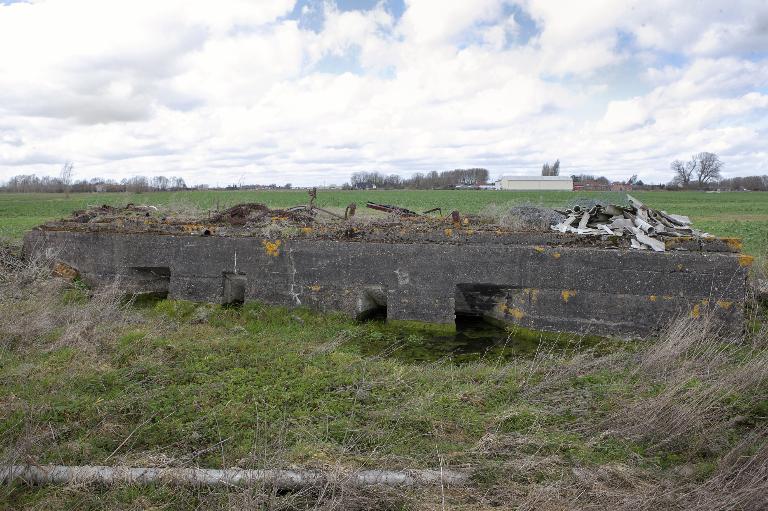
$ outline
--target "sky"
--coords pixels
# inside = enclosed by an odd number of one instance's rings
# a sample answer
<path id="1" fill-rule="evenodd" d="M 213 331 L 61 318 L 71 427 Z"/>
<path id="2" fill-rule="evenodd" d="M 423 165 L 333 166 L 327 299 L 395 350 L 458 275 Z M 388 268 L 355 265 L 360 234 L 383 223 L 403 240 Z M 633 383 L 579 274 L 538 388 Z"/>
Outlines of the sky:
<path id="1" fill-rule="evenodd" d="M 188 184 L 291 183 L 296 186 L 342 184 L 356 171 L 378 171 L 408 176 L 416 172 L 485 166 L 492 176 L 538 174 L 543 163 L 560 158 L 562 174 L 590 173 L 623 180 L 634 174 L 651 183 L 670 180 L 669 162 L 703 151 L 717 152 L 725 163 L 724 176 L 768 174 L 768 0 L 580 0 L 379 0 L 56 0 L 22 1 L 0 0 L 0 182 L 18 174 L 58 175 L 64 161 L 73 161 L 75 179 L 165 175 L 182 176 Z"/>

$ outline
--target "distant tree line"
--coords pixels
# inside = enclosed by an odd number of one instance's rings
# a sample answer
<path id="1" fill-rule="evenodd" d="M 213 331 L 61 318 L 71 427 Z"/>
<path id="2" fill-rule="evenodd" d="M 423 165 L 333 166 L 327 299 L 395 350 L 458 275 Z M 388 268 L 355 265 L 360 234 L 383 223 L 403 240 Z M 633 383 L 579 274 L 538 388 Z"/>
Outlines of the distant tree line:
<path id="1" fill-rule="evenodd" d="M 434 171 L 426 173 L 417 173 L 407 179 L 395 174 L 386 175 L 377 171 L 369 172 L 357 172 L 353 174 L 349 183 L 344 188 L 359 189 L 381 188 L 388 189 L 429 189 L 452 188 L 458 186 L 477 186 L 487 184 L 489 177 L 489 170 L 482 168 L 473 168 L 469 169 L 458 169 L 440 172 Z"/>
<path id="2" fill-rule="evenodd" d="M 761 176 L 752 176 L 738 177 L 723 179 L 719 182 L 718 188 L 722 190 L 737 191 L 749 190 L 750 191 L 768 191 L 768 175 Z"/>
<path id="3" fill-rule="evenodd" d="M 606 185 L 610 185 L 611 181 L 607 178 L 603 176 L 597 176 L 589 174 L 580 174 L 578 175 L 571 175 L 571 177 L 575 183 L 586 182 L 592 182 Z"/>
<path id="4" fill-rule="evenodd" d="M 139 176 L 123 179 L 119 181 L 109 179 L 97 178 L 70 181 L 70 176 L 64 174 L 60 177 L 55 177 L 31 175 L 18 175 L 13 177 L 0 188 L 0 190 L 7 192 L 26 193 L 101 192 L 132 192 L 137 193 L 153 191 L 171 191 L 188 189 L 184 179 L 179 177 L 172 177 L 158 176 L 150 178 Z"/>

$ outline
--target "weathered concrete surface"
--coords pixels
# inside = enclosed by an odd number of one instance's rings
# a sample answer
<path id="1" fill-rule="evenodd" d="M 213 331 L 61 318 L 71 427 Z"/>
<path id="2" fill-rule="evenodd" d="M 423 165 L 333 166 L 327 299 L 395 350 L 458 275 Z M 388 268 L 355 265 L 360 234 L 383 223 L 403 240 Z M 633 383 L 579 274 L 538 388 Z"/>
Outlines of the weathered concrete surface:
<path id="1" fill-rule="evenodd" d="M 25 254 L 43 251 L 78 270 L 85 281 L 93 286 L 119 277 L 129 291 L 166 292 L 171 298 L 220 303 L 237 291 L 244 277 L 244 299 L 283 305 L 341 311 L 355 317 L 385 305 L 387 319 L 453 324 L 456 313 L 481 315 L 535 329 L 643 337 L 650 335 L 677 314 L 703 315 L 710 310 L 734 329 L 741 329 L 749 257 L 730 252 L 676 251 L 657 253 L 598 247 L 542 245 L 543 240 L 555 238 L 487 235 L 463 243 L 460 232 L 439 232 L 434 239 L 402 242 L 313 238 L 269 239 L 254 237 L 171 235 L 144 233 L 96 232 L 40 229 L 29 232 L 25 240 Z"/>

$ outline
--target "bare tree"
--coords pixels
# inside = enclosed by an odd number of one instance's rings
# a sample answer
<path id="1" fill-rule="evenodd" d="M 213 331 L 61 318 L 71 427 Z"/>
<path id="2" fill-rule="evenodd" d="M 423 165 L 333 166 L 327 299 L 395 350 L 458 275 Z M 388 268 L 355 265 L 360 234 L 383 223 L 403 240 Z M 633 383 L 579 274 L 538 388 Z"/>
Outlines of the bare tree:
<path id="1" fill-rule="evenodd" d="M 669 165 L 674 174 L 672 184 L 688 188 L 695 177 L 699 189 L 704 188 L 709 182 L 720 180 L 723 163 L 716 154 L 708 152 L 702 152 L 692 156 L 690 160 L 686 162 L 679 160 L 675 160 Z"/>
<path id="2" fill-rule="evenodd" d="M 689 185 L 697 166 L 697 162 L 695 158 L 692 158 L 689 162 L 684 162 L 681 160 L 674 160 L 670 165 L 671 170 L 674 172 L 673 183 L 685 187 Z"/>
<path id="3" fill-rule="evenodd" d="M 63 166 L 60 173 L 60 179 L 66 195 L 66 198 L 69 198 L 74 163 L 70 161 L 66 161 Z"/>
<path id="4" fill-rule="evenodd" d="M 706 152 L 702 152 L 694 156 L 697 163 L 696 170 L 696 174 L 698 182 L 698 186 L 700 189 L 705 185 L 712 181 L 718 181 L 721 176 L 721 171 L 724 164 L 715 153 Z"/>

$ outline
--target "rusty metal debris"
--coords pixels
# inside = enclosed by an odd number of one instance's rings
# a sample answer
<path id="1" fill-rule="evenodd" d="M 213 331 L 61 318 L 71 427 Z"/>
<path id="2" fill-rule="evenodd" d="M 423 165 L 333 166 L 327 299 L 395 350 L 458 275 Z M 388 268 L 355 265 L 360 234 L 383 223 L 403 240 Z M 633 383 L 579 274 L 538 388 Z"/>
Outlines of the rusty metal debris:
<path id="1" fill-rule="evenodd" d="M 244 225 L 248 223 L 256 223 L 277 218 L 284 219 L 300 224 L 307 224 L 313 222 L 313 217 L 308 211 L 299 209 L 271 209 L 264 204 L 254 203 L 247 203 L 237 205 L 215 215 L 210 220 L 214 223 L 226 223 L 232 225 Z"/>
<path id="2" fill-rule="evenodd" d="M 348 206 L 344 216 L 335 213 L 315 205 L 315 201 L 317 197 L 317 188 L 313 188 L 307 191 L 310 199 L 309 204 L 305 205 L 300 205 L 287 208 L 287 211 L 294 212 L 303 212 L 313 216 L 315 215 L 317 211 L 321 212 L 333 217 L 340 219 L 347 219 L 347 213 L 352 205 L 352 215 L 354 214 L 354 210 L 357 206 L 353 203 Z"/>
<path id="3" fill-rule="evenodd" d="M 431 213 L 437 212 L 442 217 L 442 209 L 439 207 L 432 208 L 421 213 L 416 212 L 400 206 L 394 205 L 376 203 L 370 201 L 366 202 L 366 207 L 372 209 L 402 217 L 418 217 L 425 216 Z"/>
<path id="4" fill-rule="evenodd" d="M 419 214 L 409 209 L 393 205 L 375 203 L 370 201 L 366 202 L 367 208 L 379 211 L 404 217 L 412 217 L 419 216 Z"/>
<path id="5" fill-rule="evenodd" d="M 583 235 L 631 236 L 630 243 L 632 248 L 642 250 L 650 249 L 661 252 L 666 250 L 664 239 L 679 237 L 707 238 L 712 236 L 692 227 L 690 219 L 685 216 L 670 214 L 664 211 L 652 209 L 628 194 L 627 196 L 630 206 L 608 205 L 597 204 L 588 209 L 577 205 L 570 209 L 558 212 L 566 216 L 566 219 L 550 228 L 563 233 L 568 232 Z"/>
<path id="6" fill-rule="evenodd" d="M 101 225 L 110 224 L 122 229 L 143 229 L 153 225 L 157 229 L 162 225 L 164 230 L 177 228 L 186 233 L 199 233 L 210 236 L 216 230 L 213 226 L 229 226 L 237 228 L 248 228 L 264 227 L 270 224 L 289 224 L 306 228 L 316 222 L 318 212 L 344 222 L 351 220 L 356 214 L 357 204 L 353 202 L 347 205 L 342 215 L 316 205 L 317 189 L 313 188 L 308 191 L 309 200 L 307 204 L 302 204 L 281 209 L 273 209 L 262 203 L 246 203 L 238 204 L 222 211 L 209 212 L 206 220 L 200 219 L 177 218 L 161 215 L 157 207 L 129 204 L 125 207 L 116 207 L 107 204 L 73 212 L 72 218 L 63 221 L 85 224 Z M 420 213 L 398 206 L 368 202 L 365 206 L 403 218 L 425 218 L 431 213 L 438 213 L 442 218 L 442 209 L 438 207 Z M 453 212 L 454 222 L 458 212 Z"/>

